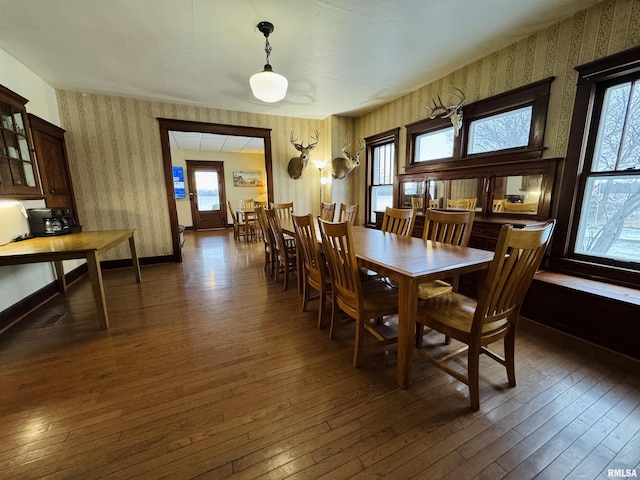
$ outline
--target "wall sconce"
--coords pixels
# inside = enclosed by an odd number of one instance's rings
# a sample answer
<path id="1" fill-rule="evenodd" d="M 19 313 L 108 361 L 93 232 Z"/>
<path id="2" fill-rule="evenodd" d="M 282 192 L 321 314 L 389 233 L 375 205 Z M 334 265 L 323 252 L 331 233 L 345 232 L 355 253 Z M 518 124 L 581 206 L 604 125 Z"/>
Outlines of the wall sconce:
<path id="1" fill-rule="evenodd" d="M 250 77 L 250 85 L 254 96 L 258 99 L 268 103 L 274 103 L 283 99 L 286 95 L 288 84 L 287 79 L 283 76 L 274 72 L 269 62 L 269 59 L 272 48 L 268 40 L 269 35 L 274 31 L 274 27 L 272 23 L 265 21 L 261 21 L 257 26 L 258 30 L 265 36 L 265 41 L 266 63 L 263 71 L 255 74 Z"/>

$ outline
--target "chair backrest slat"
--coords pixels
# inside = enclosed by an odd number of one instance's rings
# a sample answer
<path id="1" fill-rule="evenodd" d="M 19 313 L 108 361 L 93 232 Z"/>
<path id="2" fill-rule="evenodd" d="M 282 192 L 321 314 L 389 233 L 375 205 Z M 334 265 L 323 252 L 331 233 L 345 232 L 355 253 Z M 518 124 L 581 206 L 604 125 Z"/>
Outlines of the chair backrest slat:
<path id="1" fill-rule="evenodd" d="M 293 216 L 293 222 L 296 235 L 296 243 L 298 250 L 301 254 L 306 275 L 309 276 L 316 282 L 324 281 L 324 267 L 313 218 L 311 214 L 303 216 Z"/>
<path id="2" fill-rule="evenodd" d="M 483 324 L 504 318 L 508 318 L 512 322 L 516 321 L 522 303 L 535 273 L 541 262 L 552 235 L 556 220 L 549 220 L 543 225 L 532 228 L 516 229 L 507 224 L 502 227 L 496 250 L 485 281 L 479 296 L 472 333 L 479 335 Z"/>
<path id="3" fill-rule="evenodd" d="M 477 198 L 461 198 L 457 199 L 447 199 L 447 208 L 456 208 L 468 210 L 475 210 L 477 202 Z"/>
<path id="4" fill-rule="evenodd" d="M 293 201 L 288 203 L 273 203 L 272 208 L 280 219 L 290 219 L 293 213 Z"/>
<path id="5" fill-rule="evenodd" d="M 244 199 L 240 200 L 240 208 L 245 211 L 253 211 L 255 207 L 254 200 L 252 199 Z"/>
<path id="6" fill-rule="evenodd" d="M 358 209 L 358 204 L 350 205 L 341 203 L 340 205 L 338 222 L 348 222 L 354 225 L 356 224 Z"/>
<path id="7" fill-rule="evenodd" d="M 274 252 L 275 246 L 275 241 L 273 235 L 269 226 L 264 207 L 260 206 L 256 206 L 255 211 L 256 217 L 262 231 L 264 243 Z"/>
<path id="8" fill-rule="evenodd" d="M 278 256 L 282 256 L 286 255 L 286 245 L 284 239 L 284 235 L 280 223 L 279 218 L 275 209 L 269 209 L 264 211 L 271 231 L 273 236 L 274 244 L 275 249 Z"/>
<path id="9" fill-rule="evenodd" d="M 326 221 L 332 222 L 334 217 L 335 210 L 336 204 L 334 203 L 331 204 L 322 202 L 321 204 L 321 208 L 320 217 L 321 218 Z"/>
<path id="10" fill-rule="evenodd" d="M 447 243 L 462 246 L 467 246 L 471 235 L 472 226 L 475 215 L 474 211 L 454 212 L 439 211 L 428 209 L 425 214 L 425 222 L 423 234 L 423 239 Z"/>
<path id="11" fill-rule="evenodd" d="M 411 236 L 415 220 L 415 209 L 399 209 L 387 207 L 384 214 L 382 225 L 382 231 L 396 234 L 404 236 Z"/>
<path id="12" fill-rule="evenodd" d="M 361 286 L 356 255 L 354 250 L 350 223 L 346 222 L 332 223 L 319 220 L 320 229 L 322 237 L 323 252 L 328 264 L 334 290 L 335 300 L 344 311 L 356 318 L 362 310 L 362 303 Z"/>
<path id="13" fill-rule="evenodd" d="M 227 201 L 227 207 L 232 218 L 233 222 L 233 223 L 235 226 L 239 226 L 238 217 L 237 219 L 236 213 L 232 205 L 231 201 Z"/>

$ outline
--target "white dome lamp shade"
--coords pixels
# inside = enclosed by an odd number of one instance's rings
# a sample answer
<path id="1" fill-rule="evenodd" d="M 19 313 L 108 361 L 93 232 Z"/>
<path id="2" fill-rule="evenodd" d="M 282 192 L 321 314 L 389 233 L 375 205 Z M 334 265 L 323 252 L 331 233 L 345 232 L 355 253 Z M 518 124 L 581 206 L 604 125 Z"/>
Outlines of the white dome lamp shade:
<path id="1" fill-rule="evenodd" d="M 273 32 L 274 26 L 270 22 L 262 21 L 257 26 L 258 30 L 264 34 L 266 42 L 265 46 L 266 58 L 266 63 L 263 71 L 255 74 L 250 77 L 250 85 L 254 96 L 260 100 L 269 103 L 274 103 L 283 99 L 286 95 L 288 84 L 287 79 L 283 76 L 274 72 L 269 62 L 269 58 L 272 48 L 268 40 L 269 34 Z"/>

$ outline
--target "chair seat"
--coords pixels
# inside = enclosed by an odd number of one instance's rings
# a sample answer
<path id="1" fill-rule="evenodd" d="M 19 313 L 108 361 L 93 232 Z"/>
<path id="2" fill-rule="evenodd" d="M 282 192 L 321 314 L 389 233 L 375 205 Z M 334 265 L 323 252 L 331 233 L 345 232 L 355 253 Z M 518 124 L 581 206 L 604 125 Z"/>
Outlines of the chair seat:
<path id="1" fill-rule="evenodd" d="M 477 304 L 476 300 L 455 292 L 433 296 L 419 303 L 418 310 L 418 320 L 423 324 L 455 339 L 465 342 L 469 341 L 474 314 Z M 496 335 L 506 330 L 509 325 L 509 321 L 506 318 L 484 324 L 482 331 L 483 337 Z"/>
<path id="2" fill-rule="evenodd" d="M 428 299 L 437 295 L 453 292 L 453 288 L 450 284 L 441 280 L 435 280 L 433 281 L 426 282 L 418 285 L 418 298 L 424 300 Z"/>
<path id="3" fill-rule="evenodd" d="M 363 307 L 366 313 L 370 312 L 382 315 L 397 313 L 398 307 L 398 289 L 390 286 L 382 282 L 362 282 Z"/>

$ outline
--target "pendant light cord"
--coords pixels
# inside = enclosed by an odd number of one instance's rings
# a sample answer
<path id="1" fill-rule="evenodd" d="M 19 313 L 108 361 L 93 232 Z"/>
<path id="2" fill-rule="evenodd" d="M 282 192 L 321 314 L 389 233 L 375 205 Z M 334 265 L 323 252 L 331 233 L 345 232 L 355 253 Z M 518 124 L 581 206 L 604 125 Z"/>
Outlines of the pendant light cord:
<path id="1" fill-rule="evenodd" d="M 266 43 L 265 44 L 266 60 L 266 64 L 270 64 L 269 59 L 272 48 L 268 40 L 268 36 L 265 36 Z"/>

